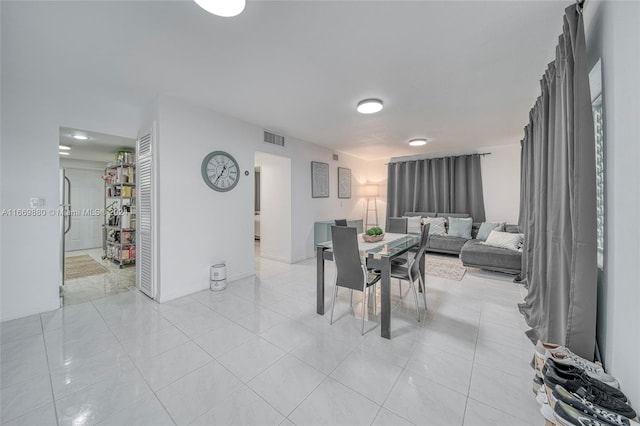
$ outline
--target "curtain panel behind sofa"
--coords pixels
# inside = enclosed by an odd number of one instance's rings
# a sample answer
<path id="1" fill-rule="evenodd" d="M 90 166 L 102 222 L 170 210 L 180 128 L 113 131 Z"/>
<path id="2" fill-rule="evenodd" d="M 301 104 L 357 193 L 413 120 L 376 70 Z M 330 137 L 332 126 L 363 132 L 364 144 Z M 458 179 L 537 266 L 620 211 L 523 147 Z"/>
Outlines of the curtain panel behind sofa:
<path id="1" fill-rule="evenodd" d="M 596 246 L 596 217 L 595 142 L 588 76 L 583 18 L 576 4 L 565 9 L 564 30 L 556 50 L 556 59 L 549 66 L 541 82 L 542 93 L 530 113 L 522 144 L 521 165 L 521 196 L 519 224 L 526 236 L 522 259 L 522 282 L 528 288 L 528 293 L 520 309 L 531 329 L 527 334 L 534 341 L 538 339 L 564 345 L 582 357 L 593 359 L 595 348 L 597 279 Z"/>
<path id="2" fill-rule="evenodd" d="M 390 217 L 398 217 L 409 211 L 467 213 L 471 215 L 476 222 L 484 222 L 485 216 L 480 159 L 480 154 L 389 163 L 388 168 L 387 195 L 387 222 Z"/>

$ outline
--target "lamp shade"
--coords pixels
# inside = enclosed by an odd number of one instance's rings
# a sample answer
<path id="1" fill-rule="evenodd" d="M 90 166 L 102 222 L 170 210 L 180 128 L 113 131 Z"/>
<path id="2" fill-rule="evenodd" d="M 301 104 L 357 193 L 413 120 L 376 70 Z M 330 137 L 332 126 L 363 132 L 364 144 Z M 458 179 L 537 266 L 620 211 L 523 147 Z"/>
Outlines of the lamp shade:
<path id="1" fill-rule="evenodd" d="M 194 0 L 198 5 L 208 12 L 221 17 L 232 17 L 240 14 L 244 9 L 246 4 L 246 0 Z"/>
<path id="2" fill-rule="evenodd" d="M 362 192 L 363 196 L 368 197 L 378 197 L 379 195 L 379 186 L 375 184 L 367 184 L 362 187 Z"/>

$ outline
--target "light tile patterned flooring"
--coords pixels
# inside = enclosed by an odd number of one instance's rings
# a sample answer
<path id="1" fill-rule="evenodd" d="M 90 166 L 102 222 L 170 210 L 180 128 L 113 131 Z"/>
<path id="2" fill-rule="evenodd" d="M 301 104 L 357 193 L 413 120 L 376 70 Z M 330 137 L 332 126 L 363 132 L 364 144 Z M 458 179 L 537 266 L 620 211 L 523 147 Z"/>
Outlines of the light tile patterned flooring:
<path id="1" fill-rule="evenodd" d="M 81 303 L 128 291 L 135 291 L 135 285 L 136 271 L 135 264 L 126 265 L 121 269 L 117 264 L 110 260 L 101 259 L 104 252 L 101 248 L 67 252 L 66 257 L 85 255 L 89 255 L 97 262 L 106 267 L 109 271 L 108 273 L 69 280 L 65 281 L 62 297 L 64 306 Z"/>
<path id="2" fill-rule="evenodd" d="M 336 309 L 337 322 L 330 326 L 328 314 L 323 317 L 315 313 L 315 259 L 292 265 L 257 258 L 257 277 L 229 283 L 225 292 L 204 291 L 160 305 L 134 290 L 67 306 L 63 309 L 1 324 L 1 417 L 3 425 L 271 425 L 512 425 L 543 424 L 531 388 L 532 371 L 528 365 L 534 348 L 522 333 L 526 326 L 516 307 L 524 291 L 507 276 L 470 269 L 461 282 L 427 276 L 429 312 L 420 324 L 416 322 L 412 295 L 404 284 L 405 298 L 399 298 L 397 281 L 393 282 L 392 340 L 381 339 L 378 318 L 369 306 L 368 334 L 360 337 L 359 297 L 354 295 L 355 316 L 349 307 L 348 291 L 342 289 Z M 327 265 L 327 276 L 333 277 L 333 265 Z"/>

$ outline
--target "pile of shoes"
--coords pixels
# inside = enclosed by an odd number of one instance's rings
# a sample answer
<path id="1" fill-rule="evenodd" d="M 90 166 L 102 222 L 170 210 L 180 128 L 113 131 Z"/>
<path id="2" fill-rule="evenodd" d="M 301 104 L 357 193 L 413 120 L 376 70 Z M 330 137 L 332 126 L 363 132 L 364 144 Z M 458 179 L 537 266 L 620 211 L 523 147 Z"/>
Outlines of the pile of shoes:
<path id="1" fill-rule="evenodd" d="M 564 347 L 538 341 L 534 356 L 536 374 L 533 381 L 533 390 L 536 395 L 536 399 L 541 406 L 540 410 L 546 421 L 546 426 L 554 425 L 565 426 L 640 426 L 636 413 L 620 388 L 618 380 L 606 373 L 601 366 L 580 357 Z"/>

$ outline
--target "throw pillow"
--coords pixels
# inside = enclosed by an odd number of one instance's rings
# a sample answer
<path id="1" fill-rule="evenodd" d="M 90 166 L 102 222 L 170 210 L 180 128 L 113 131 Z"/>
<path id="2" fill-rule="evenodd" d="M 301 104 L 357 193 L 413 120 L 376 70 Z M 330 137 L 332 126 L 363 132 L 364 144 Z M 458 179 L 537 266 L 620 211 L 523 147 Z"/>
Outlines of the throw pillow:
<path id="1" fill-rule="evenodd" d="M 476 236 L 476 239 L 484 241 L 487 240 L 488 237 L 491 231 L 495 230 L 497 231 L 501 231 L 502 229 L 502 224 L 500 223 L 483 222 L 480 227 Z"/>
<path id="2" fill-rule="evenodd" d="M 430 235 L 446 235 L 445 221 L 445 217 L 439 217 L 431 218 L 433 217 L 422 218 L 422 223 L 425 225 L 430 223 L 430 227 L 428 233 Z"/>
<path id="3" fill-rule="evenodd" d="M 404 216 L 402 217 L 407 219 L 407 233 L 412 234 L 420 234 L 421 232 L 421 217 L 419 216 Z"/>
<path id="4" fill-rule="evenodd" d="M 448 235 L 450 236 L 459 237 L 467 239 L 471 239 L 471 232 L 473 223 L 471 218 L 464 218 L 448 217 L 449 223 Z"/>
<path id="5" fill-rule="evenodd" d="M 517 251 L 522 242 L 524 238 L 524 234 L 516 233 L 503 232 L 494 230 L 490 232 L 489 236 L 484 244 L 495 247 L 508 249 L 512 250 Z"/>

